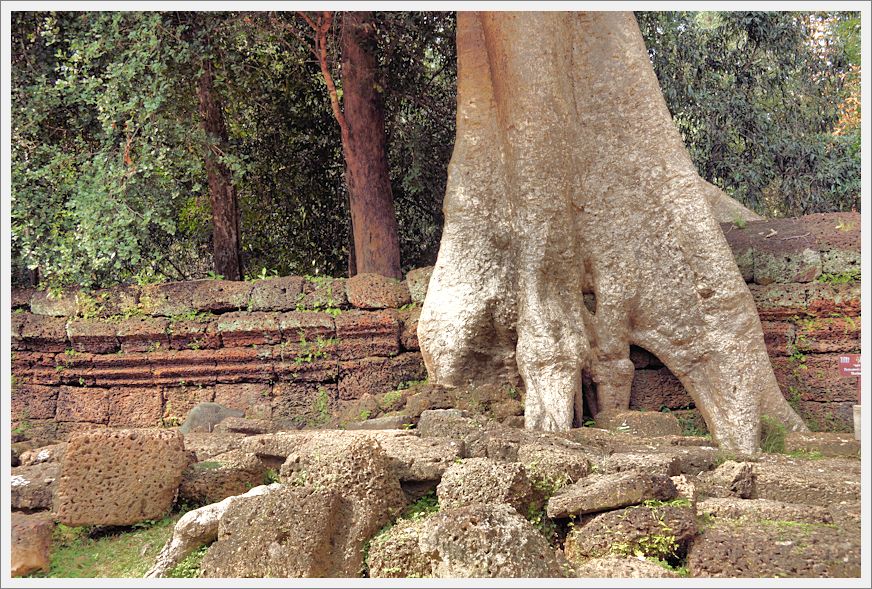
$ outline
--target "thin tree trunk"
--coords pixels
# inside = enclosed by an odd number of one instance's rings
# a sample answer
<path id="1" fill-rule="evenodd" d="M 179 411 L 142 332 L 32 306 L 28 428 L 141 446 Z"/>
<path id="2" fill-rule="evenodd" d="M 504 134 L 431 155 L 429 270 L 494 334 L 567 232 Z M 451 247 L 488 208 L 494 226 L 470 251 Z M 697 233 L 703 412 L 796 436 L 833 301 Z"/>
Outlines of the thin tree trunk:
<path id="1" fill-rule="evenodd" d="M 219 157 L 227 147 L 228 139 L 220 98 L 214 87 L 213 66 L 210 59 L 203 59 L 203 72 L 198 81 L 198 91 L 199 107 L 203 127 L 210 142 L 205 154 L 205 164 L 210 194 L 213 222 L 213 258 L 215 272 L 221 275 L 228 280 L 242 280 L 242 272 L 239 227 L 238 200 L 229 169 L 221 162 Z"/>
<path id="2" fill-rule="evenodd" d="M 347 127 L 347 136 L 343 142 L 347 180 L 354 237 L 353 250 L 357 273 L 374 273 L 397 278 L 401 277 L 398 232 L 386 153 L 386 147 L 383 90 L 377 80 L 376 43 L 372 12 L 346 12 L 343 17 L 341 39 L 344 116 Z"/>

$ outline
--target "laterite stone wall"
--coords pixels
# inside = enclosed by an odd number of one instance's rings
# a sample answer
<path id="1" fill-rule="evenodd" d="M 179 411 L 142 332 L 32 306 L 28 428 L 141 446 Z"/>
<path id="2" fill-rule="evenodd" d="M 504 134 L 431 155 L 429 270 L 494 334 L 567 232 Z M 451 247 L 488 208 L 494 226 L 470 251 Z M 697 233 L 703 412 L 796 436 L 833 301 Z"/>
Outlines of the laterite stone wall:
<path id="1" fill-rule="evenodd" d="M 195 403 L 213 401 L 238 409 L 255 418 L 282 419 L 301 425 L 315 425 L 366 393 L 377 395 L 426 376 L 416 339 L 417 318 L 429 278 L 429 268 L 410 271 L 404 282 L 364 274 L 350 279 L 286 277 L 246 282 L 206 280 L 146 286 L 124 286 L 93 292 L 67 292 L 56 298 L 40 291 L 13 289 L 11 319 L 14 387 L 12 393 L 12 426 L 22 437 L 49 440 L 83 429 L 180 424 Z M 857 400 L 857 380 L 838 376 L 838 354 L 860 351 L 860 215 L 848 213 L 749 223 L 741 227 L 726 224 L 722 227 L 757 304 L 773 366 L 785 396 L 815 430 L 851 430 L 851 407 Z M 676 378 L 652 355 L 634 346 L 630 353 L 636 368 L 631 407 L 648 410 L 692 408 L 692 401 Z"/>

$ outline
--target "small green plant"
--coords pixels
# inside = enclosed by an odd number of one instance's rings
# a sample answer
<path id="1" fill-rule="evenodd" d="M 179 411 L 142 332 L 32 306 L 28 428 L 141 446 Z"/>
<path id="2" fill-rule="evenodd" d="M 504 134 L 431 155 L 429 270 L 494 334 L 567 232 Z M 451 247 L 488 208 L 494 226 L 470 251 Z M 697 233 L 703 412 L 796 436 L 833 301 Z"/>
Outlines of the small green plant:
<path id="1" fill-rule="evenodd" d="M 263 480 L 263 484 L 267 485 L 280 482 L 280 477 L 278 472 L 273 468 L 268 468 L 264 473 Z"/>
<path id="2" fill-rule="evenodd" d="M 398 403 L 402 400 L 403 394 L 401 390 L 388 391 L 390 392 L 385 393 L 379 402 L 379 406 L 384 410 L 392 409 Z"/>
<path id="3" fill-rule="evenodd" d="M 244 279 L 246 281 L 265 280 L 271 278 L 279 277 L 279 272 L 275 269 L 269 269 L 263 266 L 258 274 L 247 274 Z"/>
<path id="4" fill-rule="evenodd" d="M 595 427 L 596 425 L 596 421 L 592 419 L 588 419 L 583 422 L 583 427 Z"/>
<path id="5" fill-rule="evenodd" d="M 207 278 L 213 280 L 224 280 L 224 276 L 214 271 L 210 270 L 206 275 Z"/>
<path id="6" fill-rule="evenodd" d="M 408 520 L 417 520 L 425 518 L 434 513 L 438 512 L 439 508 L 438 498 L 435 490 L 432 490 L 408 506 L 404 511 L 401 517 Z"/>
<path id="7" fill-rule="evenodd" d="M 708 437 L 709 435 L 708 431 L 702 428 L 695 417 L 690 414 L 682 414 L 676 416 L 680 426 L 681 430 L 683 436 L 704 437 Z"/>
<path id="8" fill-rule="evenodd" d="M 771 453 L 783 453 L 785 449 L 785 438 L 787 433 L 787 429 L 783 424 L 768 416 L 761 417 L 761 440 L 760 444 L 762 452 Z"/>
<path id="9" fill-rule="evenodd" d="M 11 433 L 14 435 L 24 435 L 31 430 L 32 426 L 30 419 L 29 411 L 26 408 L 22 413 L 17 425 L 13 429 L 12 427 Z"/>
<path id="10" fill-rule="evenodd" d="M 371 415 L 371 411 L 367 409 L 362 409 L 359 414 L 359 420 L 361 421 L 365 421 L 369 419 Z"/>
<path id="11" fill-rule="evenodd" d="M 209 547 L 204 545 L 194 551 L 167 573 L 167 578 L 198 578 L 200 575 L 200 565 Z"/>
<path id="12" fill-rule="evenodd" d="M 79 355 L 79 352 L 74 349 L 70 348 L 67 348 L 64 353 L 69 358 L 73 358 Z"/>
<path id="13" fill-rule="evenodd" d="M 746 220 L 738 216 L 733 219 L 732 224 L 732 225 L 738 229 L 745 229 L 747 226 L 747 222 Z"/>
<path id="14" fill-rule="evenodd" d="M 816 278 L 816 282 L 830 284 L 843 284 L 853 282 L 859 282 L 861 279 L 861 271 L 859 268 L 855 268 L 839 273 L 825 273 L 820 275 Z"/>
<path id="15" fill-rule="evenodd" d="M 222 467 L 222 463 L 215 461 L 206 461 L 200 462 L 195 464 L 195 468 L 202 470 L 214 470 L 218 469 Z"/>
<path id="16" fill-rule="evenodd" d="M 787 452 L 786 455 L 792 458 L 806 460 L 820 460 L 826 457 L 822 453 L 816 450 L 806 451 L 808 450 L 795 450 L 797 451 Z"/>
<path id="17" fill-rule="evenodd" d="M 330 399 L 327 390 L 323 387 L 319 387 L 318 392 L 312 404 L 312 411 L 314 416 L 308 420 L 308 425 L 315 426 L 323 425 L 328 422 L 331 416 L 330 409 Z"/>
<path id="18" fill-rule="evenodd" d="M 525 518 L 552 544 L 556 541 L 557 535 L 557 529 L 556 525 L 552 519 L 548 517 L 543 506 L 537 505 L 530 505 Z"/>
<path id="19" fill-rule="evenodd" d="M 153 353 L 161 349 L 161 342 L 152 342 L 147 346 L 146 351 L 148 353 Z"/>
<path id="20" fill-rule="evenodd" d="M 308 341 L 301 331 L 299 343 L 299 351 L 294 361 L 297 364 L 310 363 L 320 359 L 326 359 L 328 356 L 328 349 L 336 344 L 336 338 L 324 338 L 319 335 L 314 342 Z"/>
<path id="21" fill-rule="evenodd" d="M 418 304 L 414 302 L 410 302 L 412 303 L 405 304 L 398 308 L 399 311 L 405 311 L 417 308 Z"/>

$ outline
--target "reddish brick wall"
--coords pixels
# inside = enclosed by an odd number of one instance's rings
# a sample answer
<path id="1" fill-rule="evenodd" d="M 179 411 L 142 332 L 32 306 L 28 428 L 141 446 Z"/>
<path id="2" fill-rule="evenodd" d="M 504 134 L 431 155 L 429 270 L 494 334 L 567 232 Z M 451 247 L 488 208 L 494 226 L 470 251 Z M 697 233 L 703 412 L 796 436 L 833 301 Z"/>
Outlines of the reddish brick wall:
<path id="1" fill-rule="evenodd" d="M 82 428 L 155 425 L 183 420 L 190 408 L 201 401 L 214 401 L 246 411 L 251 417 L 314 420 L 325 399 L 333 412 L 366 393 L 379 394 L 425 375 L 416 339 L 417 304 L 423 299 L 429 272 L 416 269 L 402 283 L 365 275 L 349 279 L 307 280 L 297 276 L 251 282 L 197 281 L 139 287 L 127 286 L 92 293 L 70 292 L 56 299 L 38 291 L 13 290 L 12 337 L 14 385 L 12 395 L 12 426 L 27 430 L 27 437 L 54 438 Z M 856 400 L 856 381 L 838 377 L 836 361 L 840 352 L 859 352 L 860 281 L 844 279 L 859 276 L 859 214 L 828 214 L 748 224 L 744 228 L 722 227 L 758 306 L 770 354 L 782 391 L 814 429 L 851 430 L 851 406 Z M 690 408 L 693 403 L 679 382 L 656 358 L 636 347 L 631 353 L 636 369 L 631 406 L 650 410 Z"/>
<path id="2" fill-rule="evenodd" d="M 42 292 L 17 290 L 13 294 L 12 337 L 14 385 L 12 395 L 12 426 L 29 437 L 49 440 L 85 428 L 150 426 L 179 423 L 198 402 L 213 401 L 245 411 L 251 417 L 285 419 L 304 424 L 323 417 L 323 404 L 335 411 L 366 393 L 380 394 L 405 382 L 426 377 L 415 334 L 418 305 L 412 305 L 406 283 L 364 276 L 349 280 L 335 279 L 313 281 L 294 276 L 253 282 L 203 281 L 114 289 L 94 293 L 70 292 L 55 300 Z"/>

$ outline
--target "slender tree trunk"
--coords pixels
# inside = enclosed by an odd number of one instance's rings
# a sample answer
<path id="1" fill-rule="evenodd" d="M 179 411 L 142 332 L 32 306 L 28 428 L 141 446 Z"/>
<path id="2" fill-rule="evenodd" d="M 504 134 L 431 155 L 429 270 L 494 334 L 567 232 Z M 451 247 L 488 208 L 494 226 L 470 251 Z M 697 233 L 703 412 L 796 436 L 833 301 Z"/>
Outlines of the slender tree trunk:
<path id="1" fill-rule="evenodd" d="M 203 127 L 210 142 L 205 154 L 205 164 L 210 194 L 213 222 L 213 256 L 215 272 L 221 275 L 228 280 L 242 280 L 242 272 L 238 204 L 237 195 L 228 169 L 220 160 L 219 156 L 227 146 L 228 137 L 220 98 L 214 87 L 213 66 L 210 59 L 203 59 L 203 72 L 198 81 L 198 91 L 199 107 Z"/>
<path id="2" fill-rule="evenodd" d="M 348 12 L 343 15 L 341 38 L 344 117 L 348 128 L 343 143 L 354 240 L 353 253 L 357 273 L 374 273 L 397 278 L 401 277 L 397 223 L 390 181 L 386 149 L 383 91 L 377 80 L 376 43 L 372 12 Z"/>
<path id="3" fill-rule="evenodd" d="M 627 410 L 634 368 L 628 353 L 632 343 L 657 355 L 682 382 L 705 419 L 714 438 L 725 447 L 753 453 L 758 445 L 761 415 L 769 416 L 798 431 L 806 428 L 779 391 L 769 360 L 756 307 L 712 211 L 712 186 L 700 178 L 671 119 L 632 13 L 608 12 L 458 12 L 458 107 L 457 134 L 444 201 L 445 222 L 439 253 L 418 324 L 419 343 L 432 382 L 453 386 L 485 381 L 525 381 L 525 426 L 550 430 L 569 429 L 582 399 L 582 373 L 587 370 L 596 386 L 597 410 Z M 582 303 L 585 291 L 596 295 L 593 311 Z"/>

